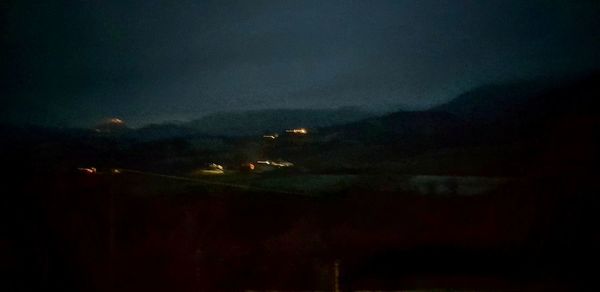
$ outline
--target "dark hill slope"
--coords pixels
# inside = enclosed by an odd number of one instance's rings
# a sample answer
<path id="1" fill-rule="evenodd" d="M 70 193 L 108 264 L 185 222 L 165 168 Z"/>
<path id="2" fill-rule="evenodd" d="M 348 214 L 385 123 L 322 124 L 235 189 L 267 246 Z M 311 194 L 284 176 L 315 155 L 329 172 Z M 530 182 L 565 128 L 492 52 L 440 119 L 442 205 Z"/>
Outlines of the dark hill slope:
<path id="1" fill-rule="evenodd" d="M 545 135 L 555 126 L 569 120 L 585 117 L 597 117 L 600 106 L 600 73 L 592 73 L 581 78 L 560 81 L 552 80 L 525 82 L 480 87 L 463 94 L 446 104 L 433 108 L 432 111 L 442 111 L 452 114 L 468 123 L 473 131 L 485 138 L 508 139 L 521 139 L 528 136 Z"/>
<path id="2" fill-rule="evenodd" d="M 191 128 L 201 133 L 212 135 L 238 136 L 259 135 L 269 132 L 279 132 L 289 128 L 306 127 L 311 128 L 324 127 L 348 123 L 363 119 L 371 116 L 371 114 L 355 108 L 341 108 L 339 109 L 281 109 L 235 112 L 218 113 L 212 114 L 186 124 L 184 126 Z"/>
<path id="3" fill-rule="evenodd" d="M 371 118 L 344 125 L 322 128 L 312 137 L 312 141 L 299 147 L 281 147 L 272 151 L 275 155 L 326 169 L 355 167 L 362 169 L 383 169 L 402 172 L 472 174 L 507 175 L 549 170 L 564 171 L 575 169 L 589 169 L 598 159 L 597 151 L 600 147 L 598 136 L 600 128 L 598 109 L 600 94 L 600 74 L 591 74 L 582 78 L 558 82 L 525 82 L 481 87 L 464 94 L 447 104 L 422 112 L 399 112 L 380 117 Z"/>

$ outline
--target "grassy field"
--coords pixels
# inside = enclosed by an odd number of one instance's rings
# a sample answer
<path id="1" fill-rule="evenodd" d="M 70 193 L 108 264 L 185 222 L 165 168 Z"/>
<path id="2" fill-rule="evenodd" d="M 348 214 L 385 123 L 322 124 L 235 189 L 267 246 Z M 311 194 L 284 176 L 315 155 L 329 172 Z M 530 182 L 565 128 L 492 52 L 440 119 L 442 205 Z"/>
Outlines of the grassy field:
<path id="1" fill-rule="evenodd" d="M 222 176 L 193 176 L 193 178 L 209 182 L 237 185 L 260 189 L 294 193 L 313 196 L 326 195 L 354 190 L 371 190 L 375 189 L 387 192 L 405 193 L 407 192 L 425 195 L 484 195 L 494 191 L 514 180 L 514 178 L 498 177 L 452 176 L 426 175 L 372 174 L 355 175 L 347 174 L 263 174 L 230 173 Z"/>
<path id="2" fill-rule="evenodd" d="M 284 193 L 192 181 L 125 173 L 121 175 L 80 176 L 72 175 L 33 179 L 31 183 L 22 185 L 22 199 L 15 199 L 5 214 L 18 233 L 17 242 L 7 241 L 11 282 L 16 287 L 40 289 L 49 287 L 63 291 L 178 291 L 269 290 L 333 290 L 336 284 L 344 290 L 379 290 L 452 288 L 462 290 L 510 289 L 525 290 L 569 290 L 592 278 L 580 261 L 593 261 L 591 254 L 598 242 L 594 226 L 596 198 L 586 193 L 573 193 L 583 189 L 555 179 L 497 182 L 481 180 L 478 184 L 492 183 L 493 187 L 480 196 L 426 195 L 408 190 L 346 187 L 365 178 L 353 176 L 312 176 L 248 178 L 246 183 L 272 188 L 290 185 L 300 188 L 307 180 L 311 185 L 321 182 L 320 195 Z M 414 177 L 400 181 L 407 184 L 414 180 L 428 181 L 448 178 Z M 221 182 L 242 183 L 239 178 L 222 176 Z"/>

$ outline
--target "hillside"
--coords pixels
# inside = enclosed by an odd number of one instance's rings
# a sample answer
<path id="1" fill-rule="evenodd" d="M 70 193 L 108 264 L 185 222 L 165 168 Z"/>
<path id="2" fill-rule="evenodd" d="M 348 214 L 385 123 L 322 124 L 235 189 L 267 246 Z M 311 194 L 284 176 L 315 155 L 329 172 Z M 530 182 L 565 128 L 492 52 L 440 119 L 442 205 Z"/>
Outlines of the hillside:
<path id="1" fill-rule="evenodd" d="M 375 117 L 343 125 L 320 128 L 310 142 L 300 148 L 284 146 L 273 150 L 274 156 L 287 157 L 325 171 L 347 171 L 467 174 L 514 175 L 540 171 L 563 171 L 576 168 L 581 169 L 589 168 L 598 158 L 593 146 L 598 146 L 599 119 L 597 110 L 600 96 L 600 74 L 591 74 L 581 78 L 558 82 L 534 81 L 484 86 L 470 91 L 443 105 L 421 112 L 399 112 L 379 117 Z"/>
<path id="2" fill-rule="evenodd" d="M 293 162 L 301 169 L 316 173 L 389 173 L 479 175 L 520 175 L 528 173 L 587 170 L 598 161 L 600 119 L 597 115 L 600 79 L 597 73 L 582 78 L 559 82 L 542 82 L 536 81 L 484 86 L 470 91 L 445 104 L 426 111 L 402 111 L 376 117 L 355 109 L 321 110 L 273 110 L 216 114 L 188 123 L 151 125 L 138 129 L 130 129 L 115 134 L 85 130 L 4 126 L 1 133 L 6 143 L 2 150 L 25 168 L 29 165 L 61 166 L 66 169 L 82 165 L 115 165 L 182 173 L 198 165 L 216 161 L 235 168 L 241 163 L 261 159 L 279 159 Z M 300 126 L 309 128 L 309 134 L 303 137 L 282 135 L 277 140 L 265 141 L 261 134 Z"/>
<path id="3" fill-rule="evenodd" d="M 260 135 L 266 132 L 272 131 L 276 132 L 291 128 L 302 127 L 308 127 L 312 128 L 323 127 L 348 123 L 363 119 L 373 115 L 369 113 L 355 108 L 341 108 L 337 109 L 278 109 L 232 112 L 214 113 L 188 123 L 183 125 L 204 134 L 234 136 Z"/>
<path id="4" fill-rule="evenodd" d="M 536 80 L 481 86 L 468 91 L 445 104 L 432 108 L 431 111 L 440 111 L 450 113 L 470 123 L 491 125 L 512 124 L 516 126 L 525 127 L 532 125 L 538 125 L 542 122 L 556 120 L 568 115 L 596 115 L 600 102 L 598 98 L 600 94 L 600 72 L 594 72 L 577 78 Z"/>

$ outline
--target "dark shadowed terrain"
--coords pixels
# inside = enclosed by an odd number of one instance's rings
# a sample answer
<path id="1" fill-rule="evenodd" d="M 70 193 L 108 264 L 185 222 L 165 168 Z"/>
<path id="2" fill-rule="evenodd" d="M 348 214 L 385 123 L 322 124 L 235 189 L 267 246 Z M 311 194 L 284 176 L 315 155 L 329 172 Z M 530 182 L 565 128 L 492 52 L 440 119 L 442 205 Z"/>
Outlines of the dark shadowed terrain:
<path id="1" fill-rule="evenodd" d="M 468 91 L 446 104 L 424 111 L 401 111 L 379 116 L 346 110 L 313 112 L 315 124 L 309 124 L 295 111 L 274 111 L 215 115 L 183 125 L 157 125 L 139 129 L 104 127 L 101 131 L 8 125 L 0 127 L 3 183 L 0 258 L 3 291 L 138 291 L 357 290 L 441 289 L 474 290 L 579 291 L 594 281 L 600 235 L 598 231 L 600 122 L 600 78 L 596 72 L 563 80 L 524 81 L 486 86 Z M 261 172 L 244 169 L 240 166 L 261 160 L 292 161 L 295 166 Z M 212 161 L 224 165 L 224 175 L 200 176 L 194 171 Z M 307 135 L 285 134 L 283 130 L 296 127 L 308 127 Z M 77 168 L 96 167 L 97 173 L 87 174 Z M 281 133 L 276 139 L 262 136 L 273 132 Z M 249 125 L 248 120 L 261 120 Z"/>

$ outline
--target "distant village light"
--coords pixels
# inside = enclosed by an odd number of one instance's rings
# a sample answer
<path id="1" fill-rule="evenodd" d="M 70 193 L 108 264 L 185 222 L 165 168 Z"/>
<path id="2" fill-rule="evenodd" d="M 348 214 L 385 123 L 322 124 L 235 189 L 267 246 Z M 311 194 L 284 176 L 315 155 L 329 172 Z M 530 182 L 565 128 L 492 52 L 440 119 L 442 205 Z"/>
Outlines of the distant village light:
<path id="1" fill-rule="evenodd" d="M 101 123 L 94 128 L 94 131 L 98 133 L 115 133 L 123 131 L 127 128 L 126 127 L 125 121 L 119 118 L 114 117 L 112 118 L 108 118 L 104 119 Z"/>
<path id="2" fill-rule="evenodd" d="M 287 133 L 302 134 L 307 134 L 308 132 L 306 128 L 299 128 L 295 129 L 290 129 L 286 130 Z"/>
<path id="3" fill-rule="evenodd" d="M 203 168 L 194 171 L 194 174 L 205 175 L 223 175 L 224 173 L 224 167 L 221 165 L 214 163 L 210 163 Z"/>
<path id="4" fill-rule="evenodd" d="M 115 124 L 123 124 L 124 122 L 124 121 L 118 118 L 111 118 L 109 121 L 110 123 Z"/>
<path id="5" fill-rule="evenodd" d="M 273 134 L 263 135 L 263 138 L 273 139 L 273 140 L 277 138 L 278 138 L 279 135 L 275 133 L 276 134 Z"/>
<path id="6" fill-rule="evenodd" d="M 93 174 L 97 173 L 97 169 L 94 167 L 83 167 L 79 168 L 76 168 L 80 171 L 84 173 Z"/>

